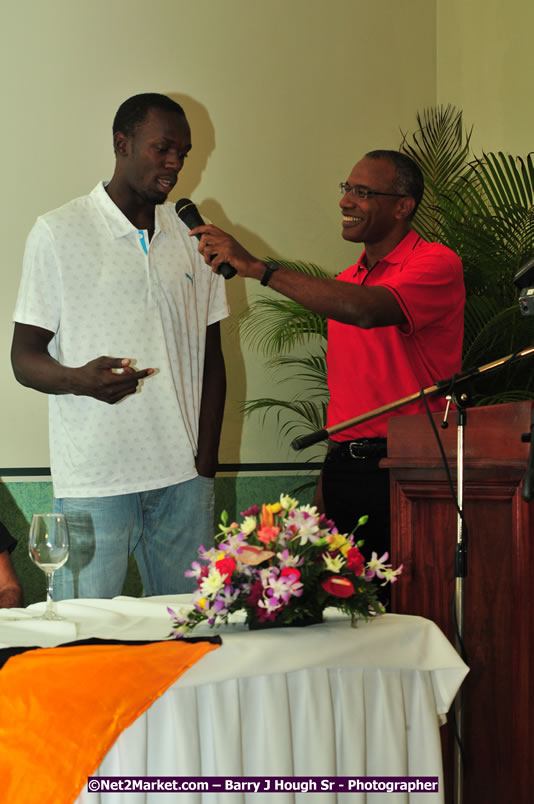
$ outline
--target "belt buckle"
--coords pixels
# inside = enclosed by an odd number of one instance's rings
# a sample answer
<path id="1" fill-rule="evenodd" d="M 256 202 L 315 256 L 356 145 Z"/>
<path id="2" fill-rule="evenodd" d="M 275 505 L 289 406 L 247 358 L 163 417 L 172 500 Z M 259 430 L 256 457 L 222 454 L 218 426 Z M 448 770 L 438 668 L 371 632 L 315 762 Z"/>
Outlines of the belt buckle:
<path id="1" fill-rule="evenodd" d="M 351 458 L 359 460 L 364 460 L 366 456 L 358 454 L 355 454 L 355 450 L 358 450 L 359 446 L 358 442 L 350 442 L 349 445 L 349 453 L 351 457 Z"/>

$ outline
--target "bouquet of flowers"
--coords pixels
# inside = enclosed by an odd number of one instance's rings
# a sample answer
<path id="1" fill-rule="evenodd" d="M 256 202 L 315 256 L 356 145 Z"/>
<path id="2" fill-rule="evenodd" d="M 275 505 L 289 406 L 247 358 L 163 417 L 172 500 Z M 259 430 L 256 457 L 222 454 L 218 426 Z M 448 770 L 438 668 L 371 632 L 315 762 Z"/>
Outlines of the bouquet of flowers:
<path id="1" fill-rule="evenodd" d="M 192 606 L 177 611 L 167 608 L 173 622 L 172 634 L 179 639 L 200 623 L 226 622 L 232 612 L 244 610 L 250 628 L 278 625 L 297 625 L 321 621 L 323 609 L 334 606 L 351 616 L 353 626 L 357 617 L 367 618 L 386 612 L 377 595 L 377 580 L 383 585 L 395 582 L 402 571 L 402 565 L 395 570 L 387 563 L 388 552 L 378 558 L 375 552 L 367 563 L 360 549 L 364 542 L 355 540 L 354 534 L 340 534 L 334 524 L 312 506 L 299 504 L 297 500 L 283 494 L 278 503 L 253 506 L 242 513 L 243 521 L 228 523 L 228 514 L 223 512 L 220 530 L 215 539 L 216 546 L 209 549 L 199 548 L 199 558 L 185 574 L 196 579 L 197 586 L 192 598 Z M 361 517 L 355 530 L 367 521 L 367 517 Z"/>

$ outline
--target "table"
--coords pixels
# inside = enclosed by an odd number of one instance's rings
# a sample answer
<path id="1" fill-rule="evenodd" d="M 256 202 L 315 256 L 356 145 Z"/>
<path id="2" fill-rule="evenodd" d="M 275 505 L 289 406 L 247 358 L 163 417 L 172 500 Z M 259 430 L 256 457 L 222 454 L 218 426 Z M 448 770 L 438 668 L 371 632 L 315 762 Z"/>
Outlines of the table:
<path id="1" fill-rule="evenodd" d="M 224 644 L 183 674 L 142 716 L 120 735 L 94 775 L 111 776 L 439 776 L 441 793 L 396 794 L 313 793 L 312 804 L 406 804 L 443 802 L 439 726 L 468 670 L 436 625 L 424 618 L 389 614 L 353 629 L 344 615 L 328 612 L 325 623 L 303 628 L 280 628 L 250 633 L 239 620 L 217 630 Z M 188 599 L 184 596 L 65 601 L 58 604 L 58 612 L 70 620 L 62 624 L 31 620 L 30 613 L 45 607 L 39 603 L 25 610 L 0 610 L 0 646 L 34 645 L 53 646 L 72 640 L 93 637 L 124 639 L 163 639 L 170 633 L 166 604 L 175 608 Z M 194 804 L 262 804 L 273 800 L 278 804 L 298 804 L 311 794 L 295 793 L 259 794 L 247 793 L 89 793 L 83 790 L 76 804 L 162 804 L 167 801 Z M 204 625 L 197 633 L 214 634 Z"/>

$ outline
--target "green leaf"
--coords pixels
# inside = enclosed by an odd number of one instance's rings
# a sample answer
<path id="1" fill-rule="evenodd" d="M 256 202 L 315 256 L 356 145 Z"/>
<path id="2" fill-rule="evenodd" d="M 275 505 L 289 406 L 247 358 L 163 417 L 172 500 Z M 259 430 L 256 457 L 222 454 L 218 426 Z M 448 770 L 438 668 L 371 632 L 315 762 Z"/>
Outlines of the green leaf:
<path id="1" fill-rule="evenodd" d="M 261 295 L 245 308 L 240 318 L 240 332 L 245 342 L 267 356 L 289 351 L 296 346 L 308 342 L 310 338 L 327 339 L 327 322 L 325 317 L 312 312 L 298 303 L 274 294 L 270 290 L 268 295 Z M 272 261 L 304 274 L 321 278 L 332 278 L 332 275 L 312 263 L 282 261 L 267 257 L 266 261 Z"/>

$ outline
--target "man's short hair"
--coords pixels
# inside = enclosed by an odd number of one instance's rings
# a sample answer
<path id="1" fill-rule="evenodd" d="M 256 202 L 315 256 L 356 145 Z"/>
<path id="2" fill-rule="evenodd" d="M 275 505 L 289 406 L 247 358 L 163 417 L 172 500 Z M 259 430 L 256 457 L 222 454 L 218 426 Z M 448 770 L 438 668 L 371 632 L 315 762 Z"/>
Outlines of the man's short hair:
<path id="1" fill-rule="evenodd" d="M 185 113 L 182 107 L 176 102 L 167 96 L 157 93 L 143 93 L 131 97 L 122 103 L 115 116 L 113 123 L 113 135 L 120 131 L 128 137 L 132 136 L 137 128 L 145 119 L 150 109 L 155 108 L 161 109 L 181 115 L 185 118 Z"/>
<path id="2" fill-rule="evenodd" d="M 373 150 L 364 155 L 366 158 L 377 159 L 386 159 L 394 164 L 396 171 L 396 177 L 393 190 L 411 197 L 416 201 L 415 205 L 411 218 L 414 215 L 422 199 L 424 191 L 424 178 L 421 170 L 415 161 L 410 157 L 403 153 L 393 150 Z"/>

